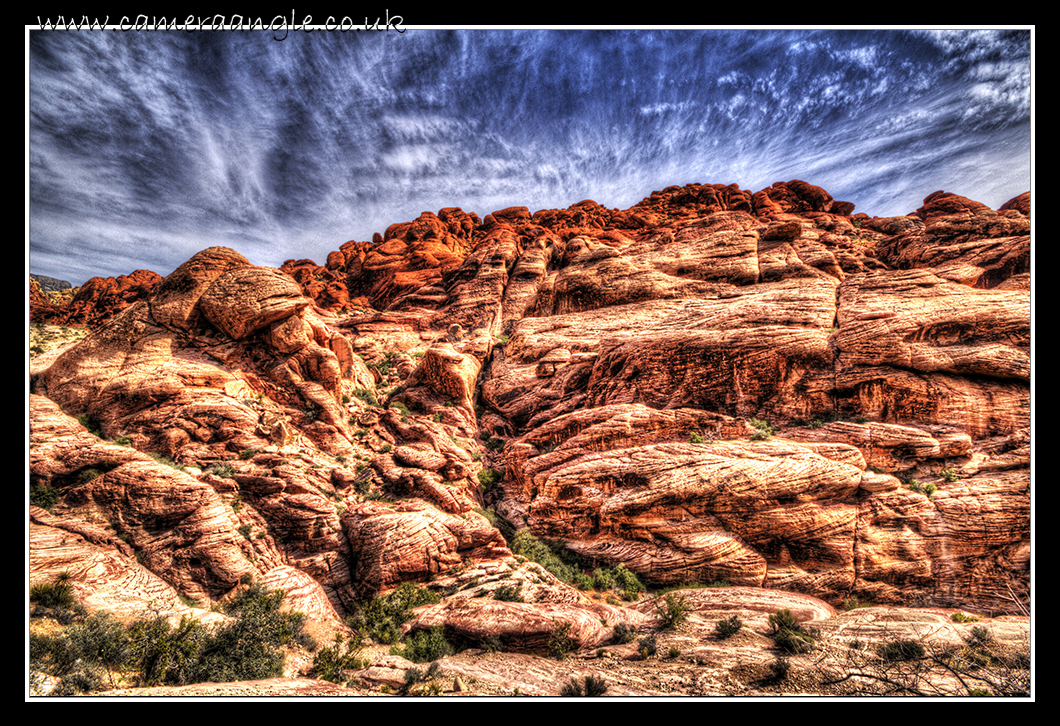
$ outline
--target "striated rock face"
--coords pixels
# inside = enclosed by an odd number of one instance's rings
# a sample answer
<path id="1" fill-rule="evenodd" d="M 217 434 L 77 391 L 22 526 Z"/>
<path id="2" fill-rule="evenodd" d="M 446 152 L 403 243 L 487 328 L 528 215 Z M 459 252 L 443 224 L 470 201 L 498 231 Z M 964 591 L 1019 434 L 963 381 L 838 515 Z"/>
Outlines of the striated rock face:
<path id="1" fill-rule="evenodd" d="M 33 569 L 49 574 L 63 556 L 94 564 L 74 574 L 81 594 L 115 592 L 130 581 L 139 598 L 178 593 L 205 603 L 224 598 L 248 574 L 287 590 L 316 618 L 336 623 L 361 599 L 410 581 L 447 593 L 445 602 L 421 612 L 413 628 L 441 627 L 467 644 L 497 638 L 510 648 L 543 653 L 556 622 L 569 622 L 571 637 L 585 648 L 606 642 L 617 622 L 637 624 L 654 613 L 598 603 L 510 552 L 498 520 L 562 544 L 591 568 L 624 565 L 651 586 L 713 581 L 802 592 L 837 604 L 850 596 L 882 603 L 1004 609 L 1029 595 L 1030 399 L 1029 195 L 996 210 L 956 195 L 936 192 L 907 217 L 872 218 L 797 179 L 753 193 L 733 185 L 670 186 L 627 210 L 609 210 L 588 199 L 565 210 L 502 209 L 481 219 L 453 207 L 390 227 L 374 241 L 345 243 L 320 268 L 310 260 L 290 260 L 279 270 L 256 267 L 232 249 L 205 249 L 63 353 L 42 357 L 31 373 L 31 486 L 50 511 L 32 510 Z M 518 584 L 525 602 L 501 602 L 492 593 Z M 186 468 L 181 472 L 142 453 L 161 454 Z"/>

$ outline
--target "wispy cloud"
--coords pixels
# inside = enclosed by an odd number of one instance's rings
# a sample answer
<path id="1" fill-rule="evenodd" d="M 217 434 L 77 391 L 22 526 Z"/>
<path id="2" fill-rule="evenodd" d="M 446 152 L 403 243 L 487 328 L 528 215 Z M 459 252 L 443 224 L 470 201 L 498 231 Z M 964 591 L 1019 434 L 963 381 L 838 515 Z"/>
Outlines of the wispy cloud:
<path id="1" fill-rule="evenodd" d="M 81 282 L 91 274 L 120 274 L 145 266 L 165 274 L 208 243 L 233 245 L 257 263 L 275 265 L 290 257 L 323 258 L 348 239 L 367 239 L 391 223 L 457 205 L 483 215 L 504 206 L 564 207 L 590 196 L 611 207 L 629 207 L 657 188 L 696 181 L 731 183 L 754 189 L 798 176 L 873 214 L 906 214 L 940 185 L 995 206 L 1029 187 L 1030 35 L 1027 31 L 411 31 L 401 34 L 295 33 L 281 44 L 260 33 L 32 33 L 30 48 L 30 238 L 32 271 Z"/>

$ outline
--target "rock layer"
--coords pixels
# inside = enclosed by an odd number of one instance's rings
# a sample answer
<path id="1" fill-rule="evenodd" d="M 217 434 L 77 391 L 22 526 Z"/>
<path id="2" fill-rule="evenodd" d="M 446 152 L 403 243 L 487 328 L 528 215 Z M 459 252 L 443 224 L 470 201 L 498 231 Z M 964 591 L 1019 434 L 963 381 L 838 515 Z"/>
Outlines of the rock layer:
<path id="1" fill-rule="evenodd" d="M 600 609 L 564 583 L 540 584 L 543 600 L 523 608 L 486 597 L 503 582 L 528 582 L 499 532 L 476 509 L 565 544 L 587 567 L 622 564 L 656 586 L 708 580 L 796 590 L 838 602 L 843 598 L 1000 608 L 1029 592 L 1029 197 L 994 211 L 956 195 L 933 194 L 909 217 L 870 218 L 808 183 L 793 180 L 753 194 L 734 185 L 670 186 L 627 210 L 609 210 L 588 199 L 565 210 L 504 209 L 480 219 L 453 207 L 393 226 L 372 242 L 347 242 L 319 268 L 310 260 L 290 260 L 279 270 L 256 267 L 232 249 L 205 249 L 66 352 L 46 357 L 31 372 L 31 483 L 58 494 L 46 527 L 75 531 L 98 547 L 139 561 L 176 591 L 206 602 L 222 598 L 247 574 L 271 578 L 335 622 L 362 598 L 412 580 L 446 588 L 453 596 L 420 624 L 442 623 L 470 640 L 489 636 L 468 624 L 483 618 L 519 647 L 539 651 L 552 608 L 562 607 L 583 645 L 601 643 Z M 100 441 L 68 416 L 98 427 L 98 434 L 135 448 Z M 162 454 L 187 468 L 181 472 L 137 452 Z M 493 585 L 484 592 L 470 582 L 484 576 Z"/>

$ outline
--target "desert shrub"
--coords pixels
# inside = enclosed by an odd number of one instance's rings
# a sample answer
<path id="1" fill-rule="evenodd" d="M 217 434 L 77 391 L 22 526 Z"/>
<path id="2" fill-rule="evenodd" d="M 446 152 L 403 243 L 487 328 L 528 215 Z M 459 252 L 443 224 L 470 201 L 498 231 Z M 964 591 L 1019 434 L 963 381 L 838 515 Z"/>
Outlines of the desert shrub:
<path id="1" fill-rule="evenodd" d="M 491 451 L 497 451 L 503 449 L 506 443 L 500 438 L 491 436 L 485 443 L 486 448 Z"/>
<path id="2" fill-rule="evenodd" d="M 496 470 L 492 469 L 484 469 L 479 471 L 478 475 L 478 479 L 484 492 L 489 490 L 491 487 L 502 479 L 502 474 Z"/>
<path id="3" fill-rule="evenodd" d="M 454 648 L 445 637 L 442 627 L 433 627 L 428 629 L 415 631 L 408 636 L 405 641 L 405 648 L 400 654 L 409 660 L 418 663 L 426 663 L 454 654 Z"/>
<path id="4" fill-rule="evenodd" d="M 951 615 L 951 620 L 954 622 L 963 623 L 978 622 L 979 618 L 975 616 L 969 615 L 962 612 L 958 612 Z"/>
<path id="5" fill-rule="evenodd" d="M 618 623 L 614 628 L 612 638 L 612 642 L 618 644 L 625 644 L 633 641 L 636 633 L 635 628 L 626 623 Z"/>
<path id="6" fill-rule="evenodd" d="M 344 681 L 344 671 L 362 668 L 366 665 L 366 661 L 362 658 L 363 649 L 360 641 L 356 639 L 347 640 L 337 634 L 332 645 L 323 647 L 316 652 L 310 672 L 310 676 L 335 683 L 340 683 Z"/>
<path id="7" fill-rule="evenodd" d="M 30 667 L 61 679 L 55 691 L 56 695 L 72 695 L 100 690 L 106 687 L 105 678 L 111 686 L 116 685 L 111 674 L 122 669 L 130 657 L 130 644 L 129 637 L 124 627 L 108 613 L 98 611 L 82 623 L 73 624 L 57 635 L 30 635 Z"/>
<path id="8" fill-rule="evenodd" d="M 613 589 L 616 585 L 614 575 L 610 568 L 596 568 L 593 572 L 593 586 L 596 590 L 603 591 L 608 591 Z"/>
<path id="9" fill-rule="evenodd" d="M 653 634 L 640 638 L 638 641 L 638 652 L 642 660 L 646 660 L 656 655 L 657 653 L 657 637 Z"/>
<path id="10" fill-rule="evenodd" d="M 137 682 L 142 688 L 164 684 L 181 685 L 191 681 L 190 669 L 209 633 L 201 622 L 185 615 L 177 626 L 172 626 L 167 619 L 160 617 L 138 620 L 130 626 L 130 661 L 137 675 Z"/>
<path id="11" fill-rule="evenodd" d="M 522 583 L 511 583 L 513 584 L 504 585 L 494 590 L 493 595 L 494 600 L 509 602 L 524 602 L 524 598 L 522 594 Z"/>
<path id="12" fill-rule="evenodd" d="M 561 695 L 567 697 L 583 697 L 581 696 L 594 697 L 602 696 L 607 692 L 608 687 L 604 679 L 590 675 L 584 677 L 583 681 L 579 682 L 577 678 L 571 678 L 561 689 Z"/>
<path id="13" fill-rule="evenodd" d="M 240 680 L 258 680 L 282 675 L 285 657 L 281 647 L 288 644 L 303 630 L 304 614 L 294 612 L 283 612 L 279 609 L 285 596 L 284 591 L 269 591 L 256 582 L 241 593 L 223 609 L 236 619 L 211 632 L 204 642 L 188 674 L 189 682 L 228 682 Z"/>
<path id="14" fill-rule="evenodd" d="M 683 596 L 667 593 L 663 599 L 656 602 L 656 609 L 661 621 L 661 626 L 663 629 L 672 630 L 677 628 L 684 623 L 691 608 Z"/>
<path id="15" fill-rule="evenodd" d="M 380 642 L 386 644 L 396 643 L 400 639 L 401 631 L 400 626 L 411 618 L 411 611 L 416 607 L 440 602 L 440 598 L 432 592 L 414 583 L 405 583 L 398 588 L 384 596 L 380 596 L 360 605 L 346 621 L 353 629 L 362 632 Z"/>
<path id="16" fill-rule="evenodd" d="M 85 413 L 77 416 L 76 420 L 93 435 L 98 437 L 102 437 L 101 426 L 97 419 L 89 414 Z"/>
<path id="17" fill-rule="evenodd" d="M 238 527 L 238 530 L 243 537 L 249 541 L 251 538 L 251 534 L 252 528 L 250 524 L 243 524 Z"/>
<path id="18" fill-rule="evenodd" d="M 105 612 L 99 612 L 55 635 L 31 636 L 30 651 L 32 668 L 62 678 L 56 694 L 66 695 L 97 690 L 107 681 L 114 687 L 114 673 L 132 673 L 140 686 L 173 685 L 206 681 L 220 682 L 258 679 L 282 675 L 284 655 L 281 649 L 301 633 L 304 617 L 301 613 L 279 612 L 285 594 L 281 591 L 270 592 L 253 584 L 223 609 L 234 618 L 230 623 L 211 630 L 194 618 L 185 615 L 176 626 L 160 615 L 138 620 L 127 627 Z"/>
<path id="19" fill-rule="evenodd" d="M 547 544 L 539 540 L 528 530 L 522 530 L 513 537 L 511 548 L 513 554 L 520 555 L 539 564 L 562 581 L 569 582 L 573 579 L 574 569 L 562 560 L 554 550 Z"/>
<path id="20" fill-rule="evenodd" d="M 373 407 L 380 407 L 375 393 L 366 389 L 359 388 L 353 390 L 351 393 L 352 396 Z"/>
<path id="21" fill-rule="evenodd" d="M 581 697 L 584 695 L 582 685 L 577 679 L 573 678 L 562 686 L 560 695 L 564 697 Z"/>
<path id="22" fill-rule="evenodd" d="M 611 568 L 612 574 L 615 584 L 623 593 L 625 599 L 630 600 L 636 599 L 638 594 L 645 591 L 645 587 L 636 574 L 621 564 Z"/>
<path id="23" fill-rule="evenodd" d="M 930 499 L 937 490 L 937 486 L 934 482 L 922 483 L 912 478 L 907 485 L 909 490 L 922 494 Z"/>
<path id="24" fill-rule="evenodd" d="M 993 636 L 987 628 L 982 626 L 973 626 L 967 639 L 968 644 L 973 647 L 984 647 L 990 645 L 994 640 Z"/>
<path id="25" fill-rule="evenodd" d="M 215 475 L 224 478 L 230 478 L 236 473 L 235 469 L 230 463 L 219 463 L 210 468 L 210 472 Z"/>
<path id="26" fill-rule="evenodd" d="M 724 640 L 733 637 L 742 629 L 743 625 L 742 621 L 735 614 L 729 618 L 717 621 L 715 628 L 715 633 L 719 639 Z"/>
<path id="27" fill-rule="evenodd" d="M 626 600 L 633 600 L 646 589 L 635 573 L 631 571 L 623 565 L 620 564 L 609 568 L 596 568 L 593 572 L 593 587 L 597 590 L 604 592 L 616 589 L 621 591 Z"/>
<path id="28" fill-rule="evenodd" d="M 127 435 L 120 435 L 114 439 L 114 443 L 124 446 L 132 446 L 132 438 Z"/>
<path id="29" fill-rule="evenodd" d="M 240 460 L 247 460 L 251 459 L 258 453 L 258 449 L 248 448 L 240 452 L 239 457 Z"/>
<path id="30" fill-rule="evenodd" d="M 30 504 L 48 510 L 55 506 L 61 496 L 59 490 L 38 482 L 31 482 L 30 489 Z"/>
<path id="31" fill-rule="evenodd" d="M 39 617 L 46 616 L 54 619 L 62 625 L 67 625 L 84 619 L 88 613 L 84 606 L 77 602 L 74 597 L 73 589 L 70 583 L 71 575 L 67 571 L 58 574 L 54 582 L 40 582 L 31 584 L 29 596 L 31 607 L 31 615 Z"/>
<path id="32" fill-rule="evenodd" d="M 693 432 L 690 436 L 689 443 L 697 444 L 701 444 L 705 443 L 704 437 L 698 432 Z"/>
<path id="33" fill-rule="evenodd" d="M 592 577 L 581 572 L 576 572 L 573 577 L 572 584 L 580 590 L 588 590 L 593 588 L 594 584 L 594 580 Z"/>
<path id="34" fill-rule="evenodd" d="M 770 664 L 770 671 L 773 682 L 782 682 L 787 679 L 790 669 L 790 663 L 786 657 L 781 656 L 777 656 L 774 661 Z"/>
<path id="35" fill-rule="evenodd" d="M 962 477 L 957 473 L 955 469 L 951 468 L 945 468 L 939 472 L 940 477 L 944 479 L 947 482 L 954 482 L 959 481 Z"/>
<path id="36" fill-rule="evenodd" d="M 752 435 L 751 439 L 757 441 L 766 440 L 770 438 L 774 435 L 774 428 L 766 421 L 753 418 L 749 422 L 751 426 L 758 430 Z"/>
<path id="37" fill-rule="evenodd" d="M 577 643 L 570 634 L 574 624 L 568 621 L 555 621 L 551 630 L 548 642 L 548 650 L 550 655 L 557 660 L 564 660 L 571 653 L 577 649 Z"/>
<path id="38" fill-rule="evenodd" d="M 814 643 L 814 637 L 804 629 L 789 609 L 783 609 L 769 616 L 768 620 L 771 630 L 770 636 L 778 648 L 784 652 L 790 654 L 806 653 L 813 649 Z"/>
<path id="39" fill-rule="evenodd" d="M 882 643 L 877 646 L 877 654 L 884 660 L 888 662 L 908 661 L 923 657 L 925 653 L 925 649 L 919 641 L 910 639 L 904 639 Z"/>

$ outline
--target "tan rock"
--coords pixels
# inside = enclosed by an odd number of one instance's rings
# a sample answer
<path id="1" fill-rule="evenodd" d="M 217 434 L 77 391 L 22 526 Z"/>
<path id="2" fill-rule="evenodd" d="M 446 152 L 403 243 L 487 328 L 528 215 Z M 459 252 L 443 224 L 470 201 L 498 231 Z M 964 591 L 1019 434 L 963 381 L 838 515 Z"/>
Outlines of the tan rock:
<path id="1" fill-rule="evenodd" d="M 277 270 L 258 267 L 246 267 L 227 271 L 218 276 L 205 291 L 200 300 L 200 305 L 206 318 L 228 336 L 237 340 L 244 338 L 275 322 L 295 314 L 309 305 L 310 300 L 302 296 L 300 287 L 288 276 Z"/>

